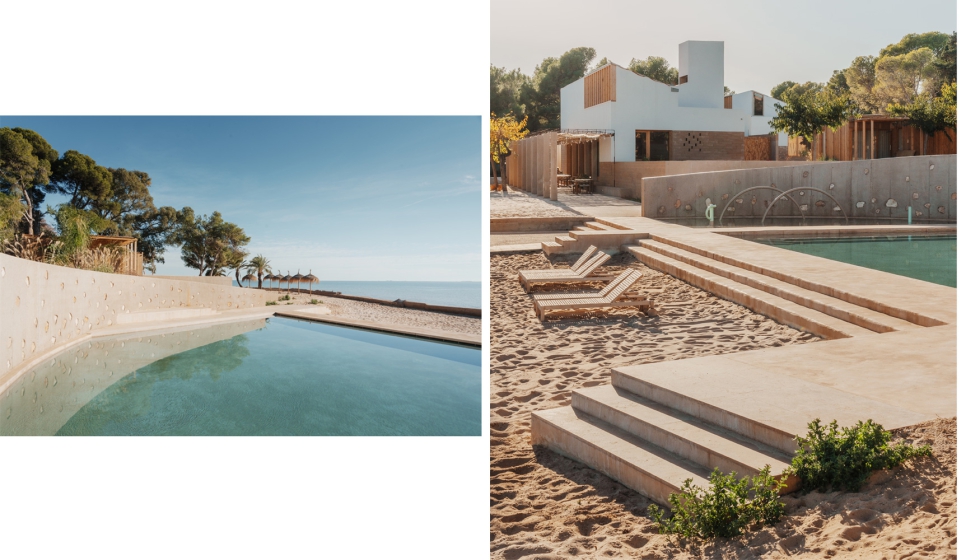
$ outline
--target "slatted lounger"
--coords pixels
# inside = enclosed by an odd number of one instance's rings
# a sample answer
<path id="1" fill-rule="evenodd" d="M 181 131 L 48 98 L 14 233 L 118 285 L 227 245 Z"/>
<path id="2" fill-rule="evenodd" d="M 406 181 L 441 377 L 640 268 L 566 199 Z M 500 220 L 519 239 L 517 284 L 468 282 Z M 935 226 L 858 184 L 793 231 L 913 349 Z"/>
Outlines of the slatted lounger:
<path id="1" fill-rule="evenodd" d="M 583 294 L 569 294 L 563 298 L 558 298 L 559 294 L 555 294 L 543 297 L 533 295 L 536 314 L 543 321 L 549 313 L 564 311 L 575 311 L 598 308 L 619 307 L 637 307 L 646 314 L 651 315 L 653 311 L 652 303 L 649 299 L 641 297 L 634 292 L 627 292 L 642 275 L 638 270 L 629 269 L 622 273 L 613 280 L 601 291 L 591 296 Z"/>
<path id="2" fill-rule="evenodd" d="M 594 275 L 596 269 L 610 259 L 609 255 L 600 251 L 576 272 L 564 269 L 539 271 L 529 270 L 519 272 L 519 280 L 526 292 L 530 292 L 532 283 L 564 283 L 589 282 L 611 280 L 614 276 L 604 275 Z"/>
<path id="3" fill-rule="evenodd" d="M 521 274 L 529 274 L 544 275 L 549 274 L 556 275 L 566 275 L 569 271 L 574 272 L 579 272 L 594 255 L 598 249 L 593 245 L 588 247 L 588 248 L 572 266 L 568 269 L 562 269 L 524 270 L 518 272 Z"/>

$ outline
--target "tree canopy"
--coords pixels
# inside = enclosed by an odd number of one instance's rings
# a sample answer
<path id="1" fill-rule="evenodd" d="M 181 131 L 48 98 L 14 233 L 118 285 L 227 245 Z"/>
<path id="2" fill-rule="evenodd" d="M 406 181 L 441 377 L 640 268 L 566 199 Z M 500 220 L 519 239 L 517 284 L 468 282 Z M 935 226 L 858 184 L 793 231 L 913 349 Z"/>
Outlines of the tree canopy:
<path id="1" fill-rule="evenodd" d="M 656 56 L 650 56 L 645 59 L 632 59 L 629 65 L 629 69 L 635 73 L 648 77 L 656 81 L 669 85 L 677 85 L 678 81 L 678 70 L 670 66 L 669 62 L 665 58 Z"/>
<path id="2" fill-rule="evenodd" d="M 853 113 L 853 107 L 847 97 L 835 95 L 825 90 L 816 91 L 812 90 L 804 90 L 800 93 L 789 97 L 784 104 L 776 106 L 777 116 L 770 121 L 770 125 L 775 130 L 785 132 L 792 136 L 800 136 L 808 151 L 816 134 L 820 133 L 825 126 L 836 131 Z"/>
<path id="3" fill-rule="evenodd" d="M 589 47 L 577 47 L 566 52 L 558 58 L 549 57 L 536 67 L 532 77 L 521 86 L 520 99 L 525 108 L 525 113 L 528 118 L 527 126 L 529 131 L 534 131 L 553 128 L 560 128 L 560 90 L 565 86 L 583 77 L 596 54 L 594 49 Z"/>
<path id="4" fill-rule="evenodd" d="M 16 197 L 22 202 L 20 221 L 25 225 L 24 230 L 29 233 L 38 233 L 41 214 L 39 208 L 49 190 L 48 184 L 51 174 L 53 164 L 58 158 L 57 152 L 36 132 L 20 128 L 0 128 L 0 192 Z"/>
<path id="5" fill-rule="evenodd" d="M 200 276 L 223 276 L 229 268 L 239 267 L 247 254 L 244 250 L 250 239 L 239 226 L 229 222 L 225 222 L 219 212 L 215 211 L 210 216 L 198 215 L 192 221 L 183 225 L 178 235 L 178 239 L 181 245 L 181 257 L 186 266 L 197 269 Z"/>

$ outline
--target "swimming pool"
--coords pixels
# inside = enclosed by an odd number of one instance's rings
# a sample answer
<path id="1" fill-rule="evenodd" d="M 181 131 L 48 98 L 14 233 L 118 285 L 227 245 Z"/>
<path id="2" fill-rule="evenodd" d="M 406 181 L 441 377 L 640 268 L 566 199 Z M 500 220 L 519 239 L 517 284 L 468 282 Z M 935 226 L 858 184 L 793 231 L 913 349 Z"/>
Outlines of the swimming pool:
<path id="1" fill-rule="evenodd" d="M 751 239 L 757 242 L 798 252 L 914 278 L 950 287 L 956 287 L 956 236 L 937 235 L 933 236 L 886 236 L 860 237 Z"/>
<path id="2" fill-rule="evenodd" d="M 0 399 L 0 435 L 317 435 L 392 436 L 481 435 L 481 394 L 480 349 L 331 325 L 275 317 L 182 331 L 94 340 L 74 347 L 22 376 Z"/>

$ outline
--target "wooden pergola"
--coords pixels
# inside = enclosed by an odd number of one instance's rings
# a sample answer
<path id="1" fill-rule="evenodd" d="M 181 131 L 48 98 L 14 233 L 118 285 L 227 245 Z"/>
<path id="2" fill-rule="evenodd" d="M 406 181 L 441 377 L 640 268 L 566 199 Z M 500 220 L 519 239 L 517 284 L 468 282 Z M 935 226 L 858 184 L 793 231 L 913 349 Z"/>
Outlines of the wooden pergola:
<path id="1" fill-rule="evenodd" d="M 951 130 L 936 133 L 931 139 L 920 129 L 910 124 L 906 118 L 880 114 L 871 114 L 854 117 L 834 132 L 825 127 L 823 133 L 816 135 L 811 147 L 814 161 L 825 157 L 840 161 L 865 160 L 918 155 L 947 155 L 956 153 L 956 132 Z M 797 154 L 791 147 L 790 155 L 798 155 L 801 147 L 795 146 Z"/>
<path id="2" fill-rule="evenodd" d="M 119 272 L 124 274 L 137 275 L 143 275 L 143 254 L 136 251 L 137 245 L 137 239 L 133 237 L 115 236 L 91 236 L 90 241 L 89 248 L 94 249 L 109 247 L 119 247 L 124 251 L 123 270 Z"/>

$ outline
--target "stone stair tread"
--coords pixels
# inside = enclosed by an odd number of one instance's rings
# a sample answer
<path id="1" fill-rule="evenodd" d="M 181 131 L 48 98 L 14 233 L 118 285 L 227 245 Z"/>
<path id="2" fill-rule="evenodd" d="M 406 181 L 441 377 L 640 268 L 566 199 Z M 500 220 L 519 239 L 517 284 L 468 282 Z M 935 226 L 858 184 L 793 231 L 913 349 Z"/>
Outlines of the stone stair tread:
<path id="1" fill-rule="evenodd" d="M 875 333 L 870 330 L 795 303 L 736 281 L 682 262 L 638 245 L 631 245 L 627 249 L 643 263 L 678 277 L 682 280 L 775 319 L 779 322 L 831 339 L 861 336 Z"/>
<path id="2" fill-rule="evenodd" d="M 595 221 L 589 221 L 591 222 L 586 222 L 585 226 L 590 229 L 603 231 L 611 229 L 603 224 Z"/>
<path id="3" fill-rule="evenodd" d="M 793 443 L 769 441 L 757 432 L 746 433 L 744 425 L 756 425 L 782 433 L 789 442 L 793 435 L 806 435 L 808 422 L 818 418 L 825 424 L 836 419 L 841 426 L 848 426 L 870 418 L 890 429 L 907 426 L 930 420 L 928 415 L 887 404 L 863 396 L 765 369 L 746 361 L 747 356 L 758 350 L 730 355 L 708 356 L 690 359 L 614 368 L 612 374 L 613 385 L 664 405 L 693 415 L 789 453 L 796 447 Z"/>
<path id="4" fill-rule="evenodd" d="M 669 433 L 693 446 L 698 450 L 677 450 L 658 441 L 647 441 L 699 464 L 709 470 L 719 467 L 725 472 L 731 471 L 730 463 L 737 463 L 746 467 L 738 470 L 741 476 L 757 474 L 765 465 L 770 465 L 772 474 L 782 473 L 789 464 L 791 456 L 734 433 L 711 425 L 694 417 L 642 398 L 612 385 L 603 385 L 576 391 L 575 393 L 616 411 L 627 417 L 627 427 L 604 416 L 599 418 L 644 439 L 639 429 L 633 429 L 640 423 Z M 718 454 L 728 461 L 718 462 Z M 593 416 L 598 416 L 589 410 L 585 412 Z M 576 404 L 573 395 L 573 405 L 580 409 Z"/>
<path id="5" fill-rule="evenodd" d="M 651 239 L 639 240 L 640 246 L 704 270 L 712 272 L 779 297 L 793 297 L 796 301 L 788 300 L 864 328 L 878 332 L 923 328 L 916 324 L 829 296 L 743 268 L 722 262 L 670 245 Z"/>
<path id="6" fill-rule="evenodd" d="M 564 243 L 565 242 L 573 242 L 574 240 L 572 237 L 568 236 L 556 236 L 555 241 L 556 242 L 560 244 Z"/>
<path id="7" fill-rule="evenodd" d="M 705 488 L 709 487 L 707 470 L 602 421 L 568 407 L 532 412 L 532 434 L 546 432 L 540 424 L 544 423 L 560 430 L 563 441 L 543 441 L 537 438 L 533 443 L 547 445 L 550 449 L 583 463 L 623 483 L 650 498 L 666 505 L 668 495 L 679 491 L 685 480 L 692 479 L 694 484 Z"/>
<path id="8" fill-rule="evenodd" d="M 556 248 L 560 248 L 561 246 L 562 245 L 556 242 L 545 241 L 540 244 L 544 247 Z"/>

